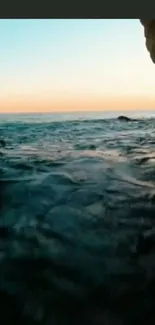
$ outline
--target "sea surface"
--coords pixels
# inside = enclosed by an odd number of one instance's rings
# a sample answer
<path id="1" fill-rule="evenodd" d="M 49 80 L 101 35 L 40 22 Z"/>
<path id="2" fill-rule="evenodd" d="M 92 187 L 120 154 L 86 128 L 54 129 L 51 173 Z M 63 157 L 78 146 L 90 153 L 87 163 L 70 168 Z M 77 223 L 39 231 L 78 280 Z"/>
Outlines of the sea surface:
<path id="1" fill-rule="evenodd" d="M 13 115 L 0 115 L 0 324 L 51 325 L 118 325 L 155 324 L 155 158 L 155 112 L 126 112 L 127 116 L 137 118 L 137 121 L 121 122 L 116 118 L 123 112 L 96 113 Z"/>

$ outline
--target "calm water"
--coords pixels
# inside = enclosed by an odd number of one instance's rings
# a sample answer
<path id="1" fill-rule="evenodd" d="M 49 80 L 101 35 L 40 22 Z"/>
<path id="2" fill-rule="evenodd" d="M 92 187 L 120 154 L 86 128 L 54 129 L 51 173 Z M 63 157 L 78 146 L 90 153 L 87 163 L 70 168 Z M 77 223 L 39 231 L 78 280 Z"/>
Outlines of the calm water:
<path id="1" fill-rule="evenodd" d="M 139 120 L 126 123 L 115 119 L 120 113 L 114 113 L 99 113 L 39 115 L 0 115 L 0 271 L 0 296 L 2 303 L 0 307 L 1 324 L 12 324 L 14 316 L 16 324 L 56 324 L 73 325 L 136 324 L 143 321 L 154 325 L 155 293 L 155 153 L 155 112 L 128 113 L 128 116 L 137 116 Z"/>

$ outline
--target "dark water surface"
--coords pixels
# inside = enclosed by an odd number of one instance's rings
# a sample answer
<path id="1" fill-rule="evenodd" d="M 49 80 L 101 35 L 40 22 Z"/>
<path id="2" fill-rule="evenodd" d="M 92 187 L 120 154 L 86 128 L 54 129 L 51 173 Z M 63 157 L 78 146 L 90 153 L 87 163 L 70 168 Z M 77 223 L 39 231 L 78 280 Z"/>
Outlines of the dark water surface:
<path id="1" fill-rule="evenodd" d="M 155 325 L 155 182 L 155 117 L 143 116 L 135 122 L 124 123 L 109 115 L 81 114 L 77 115 L 26 115 L 0 115 L 0 300 L 0 324 L 17 324 L 72 325 L 137 324 L 141 322 Z"/>

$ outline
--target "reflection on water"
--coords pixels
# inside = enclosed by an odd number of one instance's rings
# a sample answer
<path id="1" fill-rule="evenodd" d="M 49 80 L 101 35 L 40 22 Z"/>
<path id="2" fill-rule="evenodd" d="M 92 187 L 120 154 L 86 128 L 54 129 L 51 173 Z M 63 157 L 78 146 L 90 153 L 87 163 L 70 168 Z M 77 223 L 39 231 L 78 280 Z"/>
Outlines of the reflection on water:
<path id="1" fill-rule="evenodd" d="M 3 116 L 0 125 L 0 134 L 6 145 L 0 145 L 0 250 L 0 297 L 3 302 L 0 308 L 2 324 L 11 323 L 13 316 L 18 324 L 82 324 L 86 325 L 115 324 L 136 324 L 141 320 L 154 325 L 155 264 L 154 260 L 155 244 L 155 175 L 154 170 L 155 148 L 155 119 L 140 119 L 136 122 L 123 123 L 113 118 L 104 120 L 102 114 L 93 118 L 85 113 L 85 117 L 63 118 L 44 116 Z"/>

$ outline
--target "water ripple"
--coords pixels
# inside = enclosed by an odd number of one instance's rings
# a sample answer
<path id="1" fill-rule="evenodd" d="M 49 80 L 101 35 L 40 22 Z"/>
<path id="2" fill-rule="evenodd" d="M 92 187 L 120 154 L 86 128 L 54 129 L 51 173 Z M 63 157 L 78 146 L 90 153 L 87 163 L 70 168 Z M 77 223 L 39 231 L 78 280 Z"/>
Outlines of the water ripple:
<path id="1" fill-rule="evenodd" d="M 13 323 L 8 314 L 16 318 L 16 323 L 23 324 L 82 324 L 89 325 L 112 324 L 136 324 L 142 320 L 150 324 L 154 324 L 155 262 L 155 181 L 154 164 L 155 156 L 154 139 L 155 119 L 145 119 L 127 123 L 121 123 L 115 119 L 82 119 L 71 121 L 42 121 L 43 117 L 39 117 L 36 121 L 30 117 L 27 121 L 22 117 L 9 122 L 6 120 L 0 124 L 0 131 L 3 135 L 0 150 L 0 266 L 1 270 L 0 293 L 3 303 L 0 311 L 6 322 Z"/>

